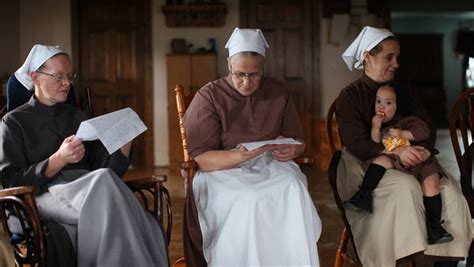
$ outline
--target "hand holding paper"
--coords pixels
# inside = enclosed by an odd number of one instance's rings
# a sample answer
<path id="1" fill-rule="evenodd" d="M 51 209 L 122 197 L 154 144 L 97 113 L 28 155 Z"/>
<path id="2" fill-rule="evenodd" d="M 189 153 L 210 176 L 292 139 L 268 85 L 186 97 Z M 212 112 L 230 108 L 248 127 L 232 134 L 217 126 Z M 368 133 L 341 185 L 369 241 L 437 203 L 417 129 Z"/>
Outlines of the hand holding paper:
<path id="1" fill-rule="evenodd" d="M 265 145 L 270 145 L 287 144 L 298 145 L 302 144 L 302 143 L 292 138 L 278 138 L 280 139 L 269 140 L 253 142 L 242 143 L 242 147 L 243 145 L 248 151 L 256 149 Z"/>
<path id="2" fill-rule="evenodd" d="M 75 136 L 83 141 L 87 141 L 99 139 L 103 144 L 109 153 L 111 154 L 132 140 L 147 129 L 147 128 L 137 114 L 130 108 L 126 108 L 91 119 L 82 122 Z"/>

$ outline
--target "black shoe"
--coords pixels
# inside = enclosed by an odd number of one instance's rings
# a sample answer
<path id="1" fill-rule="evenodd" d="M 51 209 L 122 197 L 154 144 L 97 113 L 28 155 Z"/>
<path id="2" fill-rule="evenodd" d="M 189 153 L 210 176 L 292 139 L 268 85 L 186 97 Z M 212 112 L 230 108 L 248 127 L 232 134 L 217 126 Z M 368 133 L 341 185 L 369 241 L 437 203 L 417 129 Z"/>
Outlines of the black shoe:
<path id="1" fill-rule="evenodd" d="M 435 221 L 431 221 L 427 220 L 427 228 L 428 240 L 428 244 L 437 244 L 449 242 L 453 240 L 453 236 L 449 233 L 442 227 L 441 223 L 445 222 L 443 221 L 439 222 Z"/>
<path id="2" fill-rule="evenodd" d="M 359 188 L 359 189 L 351 199 L 343 203 L 343 207 L 346 209 L 352 209 L 357 211 L 361 211 L 365 212 L 372 213 L 373 209 L 372 208 L 372 191 L 363 188 Z"/>

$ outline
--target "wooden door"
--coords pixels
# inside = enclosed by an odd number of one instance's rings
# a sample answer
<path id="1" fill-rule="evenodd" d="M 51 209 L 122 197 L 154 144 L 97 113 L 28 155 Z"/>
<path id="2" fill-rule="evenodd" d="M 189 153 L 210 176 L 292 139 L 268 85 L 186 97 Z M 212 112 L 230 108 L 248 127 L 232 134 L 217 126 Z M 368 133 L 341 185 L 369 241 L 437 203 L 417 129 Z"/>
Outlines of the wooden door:
<path id="1" fill-rule="evenodd" d="M 397 80 L 409 86 L 410 93 L 410 97 L 418 101 L 430 114 L 436 127 L 441 128 L 447 127 L 446 95 L 443 83 L 443 34 L 395 34 L 400 41 L 401 51 L 399 60 L 400 66 L 397 72 Z"/>
<path id="2" fill-rule="evenodd" d="M 130 107 L 135 110 L 147 126 L 148 130 L 134 141 L 132 163 L 136 166 L 153 166 L 154 162 L 153 147 L 153 115 L 151 63 L 151 50 L 150 11 L 151 5 L 149 0 L 86 0 L 75 2 L 78 12 L 77 16 L 78 20 L 77 41 L 79 57 L 79 75 L 92 89 L 92 103 L 94 115 L 100 115 L 126 107 Z"/>
<path id="3" fill-rule="evenodd" d="M 307 0 L 242 0 L 241 5 L 242 23 L 244 27 L 253 28 L 260 28 L 263 32 L 270 47 L 267 51 L 264 72 L 266 76 L 270 76 L 284 81 L 289 89 L 291 97 L 299 115 L 305 133 L 306 149 L 306 154 L 312 155 L 313 149 L 313 120 L 319 118 L 320 103 L 317 67 L 315 52 L 319 50 L 319 30 L 318 26 L 319 16 L 317 10 L 317 1 Z"/>

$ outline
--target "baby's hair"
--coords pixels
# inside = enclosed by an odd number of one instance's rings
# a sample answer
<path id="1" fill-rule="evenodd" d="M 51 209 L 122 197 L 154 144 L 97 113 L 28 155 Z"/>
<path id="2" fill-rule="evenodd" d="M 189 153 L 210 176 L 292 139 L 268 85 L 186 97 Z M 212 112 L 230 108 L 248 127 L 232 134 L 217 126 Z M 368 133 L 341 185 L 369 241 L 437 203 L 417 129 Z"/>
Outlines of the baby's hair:
<path id="1" fill-rule="evenodd" d="M 408 92 L 407 88 L 399 83 L 395 82 L 391 81 L 393 82 L 388 82 L 381 85 L 378 89 L 382 88 L 383 87 L 389 87 L 393 88 L 396 96 L 396 100 L 397 106 L 396 115 L 400 115 L 404 116 L 407 115 L 409 101 L 407 100 L 409 99 Z"/>

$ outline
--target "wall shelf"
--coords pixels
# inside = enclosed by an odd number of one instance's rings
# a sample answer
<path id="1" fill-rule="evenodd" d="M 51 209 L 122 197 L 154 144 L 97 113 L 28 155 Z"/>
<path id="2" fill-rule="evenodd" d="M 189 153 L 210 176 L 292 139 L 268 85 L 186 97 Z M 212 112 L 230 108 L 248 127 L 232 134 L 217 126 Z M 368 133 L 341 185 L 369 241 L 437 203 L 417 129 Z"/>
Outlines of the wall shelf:
<path id="1" fill-rule="evenodd" d="M 224 26 L 227 13 L 227 7 L 225 3 L 199 3 L 197 4 L 188 4 L 168 5 L 162 6 L 162 11 L 165 16 L 167 27 L 220 27 Z"/>

